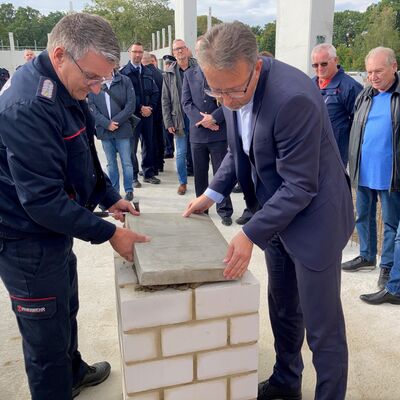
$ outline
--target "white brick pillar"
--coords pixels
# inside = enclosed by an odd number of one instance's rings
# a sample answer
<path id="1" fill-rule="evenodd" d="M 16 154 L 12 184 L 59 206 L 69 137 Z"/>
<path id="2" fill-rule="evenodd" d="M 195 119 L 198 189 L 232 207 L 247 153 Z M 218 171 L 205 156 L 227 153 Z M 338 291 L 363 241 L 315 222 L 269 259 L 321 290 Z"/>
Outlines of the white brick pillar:
<path id="1" fill-rule="evenodd" d="M 197 0 L 175 0 L 175 38 L 184 40 L 187 46 L 193 51 L 197 37 Z"/>
<path id="2" fill-rule="evenodd" d="M 276 53 L 276 58 L 298 68 L 309 75 L 312 75 L 310 56 L 312 48 L 317 44 L 321 42 L 332 43 L 334 8 L 335 0 L 278 0 L 277 5 Z"/>
<path id="3" fill-rule="evenodd" d="M 259 283 L 249 271 L 238 281 L 211 283 L 204 284 L 196 288 L 182 291 L 170 288 L 153 292 L 137 291 L 137 279 L 130 263 L 115 257 L 118 324 L 122 360 L 124 400 L 255 400 L 257 396 L 258 370 L 259 302 Z"/>

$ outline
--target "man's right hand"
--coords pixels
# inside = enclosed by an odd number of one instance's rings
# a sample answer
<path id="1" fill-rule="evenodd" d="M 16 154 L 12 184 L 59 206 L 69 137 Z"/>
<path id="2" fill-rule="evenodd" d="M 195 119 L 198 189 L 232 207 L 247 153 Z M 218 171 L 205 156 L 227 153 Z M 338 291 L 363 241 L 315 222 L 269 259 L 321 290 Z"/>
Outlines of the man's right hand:
<path id="1" fill-rule="evenodd" d="M 214 203 L 215 202 L 203 194 L 192 201 L 189 204 L 183 214 L 183 217 L 189 217 L 192 213 L 196 213 L 198 214 L 202 213 L 211 207 Z"/>
<path id="2" fill-rule="evenodd" d="M 168 130 L 169 133 L 174 134 L 175 134 L 176 129 L 174 128 L 176 127 L 169 127 Z"/>
<path id="3" fill-rule="evenodd" d="M 134 243 L 141 243 L 148 242 L 152 239 L 149 236 L 140 234 L 125 228 L 117 227 L 115 232 L 109 241 L 114 250 L 125 259 L 128 261 L 133 261 L 134 251 Z"/>
<path id="4" fill-rule="evenodd" d="M 119 123 L 114 121 L 111 121 L 108 127 L 108 130 L 113 132 L 114 131 L 118 129 L 119 127 Z"/>

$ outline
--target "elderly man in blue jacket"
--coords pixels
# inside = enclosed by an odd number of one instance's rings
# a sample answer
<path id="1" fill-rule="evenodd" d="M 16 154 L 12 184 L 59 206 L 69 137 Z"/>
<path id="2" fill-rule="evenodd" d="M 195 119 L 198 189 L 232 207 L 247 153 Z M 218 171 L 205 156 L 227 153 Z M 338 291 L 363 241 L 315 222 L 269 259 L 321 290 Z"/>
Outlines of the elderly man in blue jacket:
<path id="1" fill-rule="evenodd" d="M 119 173 L 117 161 L 117 152 L 120 156 L 123 172 L 123 181 L 125 193 L 125 199 L 129 201 L 133 200 L 133 165 L 131 159 L 131 139 L 134 133 L 131 124 L 130 119 L 135 110 L 136 100 L 135 93 L 131 82 L 129 78 L 115 71 L 112 80 L 104 83 L 103 89 L 99 94 L 91 93 L 88 96 L 90 109 L 95 117 L 97 138 L 101 141 L 107 160 L 107 171 L 113 187 L 119 192 Z"/>
<path id="2" fill-rule="evenodd" d="M 319 89 L 327 107 L 334 134 L 344 166 L 347 167 L 348 161 L 349 139 L 354 112 L 354 106 L 356 98 L 363 88 L 361 84 L 356 81 L 344 72 L 343 68 L 338 65 L 338 60 L 335 47 L 327 42 L 314 47 L 311 54 L 312 64 L 316 74 L 313 80 Z"/>

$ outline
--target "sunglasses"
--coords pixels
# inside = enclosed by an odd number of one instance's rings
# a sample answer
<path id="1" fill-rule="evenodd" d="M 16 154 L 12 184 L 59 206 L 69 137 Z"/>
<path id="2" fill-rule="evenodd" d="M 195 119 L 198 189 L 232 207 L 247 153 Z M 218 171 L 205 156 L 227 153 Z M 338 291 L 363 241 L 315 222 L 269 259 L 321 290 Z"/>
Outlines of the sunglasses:
<path id="1" fill-rule="evenodd" d="M 327 67 L 329 63 L 329 61 L 326 62 L 316 63 L 311 64 L 312 68 L 317 69 L 319 65 L 320 66 L 323 67 Z"/>

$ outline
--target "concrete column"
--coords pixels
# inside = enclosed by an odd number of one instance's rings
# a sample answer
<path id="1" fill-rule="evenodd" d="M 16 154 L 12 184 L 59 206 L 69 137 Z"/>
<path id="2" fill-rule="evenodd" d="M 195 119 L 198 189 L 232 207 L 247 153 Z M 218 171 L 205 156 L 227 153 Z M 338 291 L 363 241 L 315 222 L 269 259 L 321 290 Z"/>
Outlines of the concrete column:
<path id="1" fill-rule="evenodd" d="M 313 47 L 317 44 L 325 42 L 332 43 L 334 8 L 335 0 L 304 0 L 300 1 L 292 0 L 278 0 L 277 9 L 276 53 L 276 58 L 294 66 L 311 76 L 313 72 L 311 68 L 310 54 Z"/>
<path id="2" fill-rule="evenodd" d="M 190 49 L 194 50 L 194 48 L 197 36 L 197 0 L 176 0 L 175 5 L 175 38 L 184 40 L 186 44 Z"/>
<path id="3" fill-rule="evenodd" d="M 156 50 L 156 44 L 155 33 L 152 33 L 152 51 Z"/>
<path id="4" fill-rule="evenodd" d="M 15 71 L 16 65 L 17 67 L 16 60 L 16 53 L 15 48 L 14 37 L 12 32 L 9 32 L 10 53 L 10 58 L 12 66 L 12 71 Z"/>
<path id="5" fill-rule="evenodd" d="M 168 25 L 168 46 L 171 50 L 172 46 L 172 26 L 170 25 Z"/>
<path id="6" fill-rule="evenodd" d="M 166 32 L 165 28 L 162 28 L 162 48 L 165 48 L 166 46 Z"/>
<path id="7" fill-rule="evenodd" d="M 160 31 L 157 31 L 156 34 L 156 43 L 157 49 L 160 49 Z"/>
<path id="8" fill-rule="evenodd" d="M 209 12 L 207 18 L 207 31 L 211 30 L 212 24 L 212 10 L 210 6 L 209 8 Z"/>

